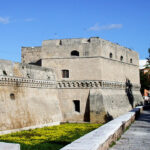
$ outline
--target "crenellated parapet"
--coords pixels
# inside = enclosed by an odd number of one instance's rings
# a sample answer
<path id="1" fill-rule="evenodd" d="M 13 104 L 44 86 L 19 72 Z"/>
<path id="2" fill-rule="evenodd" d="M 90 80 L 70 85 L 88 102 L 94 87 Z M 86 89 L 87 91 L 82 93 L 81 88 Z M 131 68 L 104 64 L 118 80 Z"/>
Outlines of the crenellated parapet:
<path id="1" fill-rule="evenodd" d="M 86 88 L 88 89 L 95 88 L 101 88 L 116 89 L 123 89 L 123 90 L 128 88 L 127 83 L 119 82 L 106 81 L 102 80 L 95 80 L 97 81 L 93 80 L 94 81 L 90 80 L 90 81 L 88 80 L 86 81 L 61 81 L 57 82 L 57 87 L 60 88 L 67 88 L 65 89 L 71 88 L 75 89 L 75 88 L 79 89 L 77 88 L 81 89 L 79 88 L 85 89 L 83 88 L 87 89 Z M 130 87 L 134 90 L 139 90 L 140 88 L 141 87 L 137 84 L 130 84 Z"/>
<path id="2" fill-rule="evenodd" d="M 53 81 L 43 80 L 39 80 L 24 78 L 17 77 L 5 76 L 0 76 L 0 86 L 13 86 L 22 87 L 39 88 L 62 88 L 66 89 L 70 88 L 77 89 L 83 89 L 100 88 L 117 89 L 127 89 L 128 87 L 126 83 L 120 82 L 116 82 L 100 80 L 95 80 L 71 81 L 57 81 L 59 82 Z M 131 88 L 134 90 L 139 90 L 140 88 L 141 87 L 137 84 L 131 84 Z"/>
<path id="3" fill-rule="evenodd" d="M 4 76 L 0 76 L 0 86 L 13 86 L 22 87 L 37 88 L 56 88 L 56 81 L 40 80 L 31 79 L 18 77 Z"/>

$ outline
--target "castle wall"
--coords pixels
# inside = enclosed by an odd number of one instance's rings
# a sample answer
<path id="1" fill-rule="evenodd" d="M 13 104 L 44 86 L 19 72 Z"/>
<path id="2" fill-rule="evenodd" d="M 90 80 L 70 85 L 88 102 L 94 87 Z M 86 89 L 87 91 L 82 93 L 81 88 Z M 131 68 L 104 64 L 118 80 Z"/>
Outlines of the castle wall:
<path id="1" fill-rule="evenodd" d="M 41 59 L 41 47 L 22 47 L 22 51 L 21 56 L 22 54 L 21 59 L 22 57 L 22 63 L 28 63 L 26 64 L 30 63 L 34 63 Z"/>
<path id="2" fill-rule="evenodd" d="M 43 67 L 43 68 L 37 66 L 33 66 L 25 64 L 13 63 L 9 61 L 1 61 L 0 66 L 0 130 L 5 130 L 25 127 L 30 126 L 62 121 L 62 116 L 58 94 L 57 86 L 55 78 L 55 74 L 52 69 L 47 69 Z"/>
<path id="3" fill-rule="evenodd" d="M 22 47 L 22 62 L 27 63 L 35 62 L 41 59 L 52 58 L 68 58 L 77 57 L 75 56 L 71 56 L 71 52 L 75 50 L 79 52 L 79 56 L 82 57 L 104 57 L 110 59 L 110 53 L 112 53 L 112 59 L 120 61 L 120 57 L 123 56 L 123 62 L 130 63 L 131 58 L 132 60 L 132 64 L 139 65 L 138 58 L 138 54 L 134 51 L 132 50 L 113 43 L 102 39 L 100 38 L 91 38 L 87 39 L 84 38 L 80 39 L 71 39 L 51 40 L 44 40 L 41 47 Z"/>
<path id="4" fill-rule="evenodd" d="M 138 84 L 140 85 L 139 72 L 139 67 L 137 65 L 129 64 L 131 63 L 126 63 L 118 61 L 116 61 L 108 59 L 100 59 L 101 61 L 101 79 L 104 80 L 111 81 L 122 82 L 126 82 L 127 78 L 133 85 L 133 83 Z"/>
<path id="5" fill-rule="evenodd" d="M 89 89 L 71 89 L 67 88 L 69 89 L 58 89 L 59 96 L 61 109 L 62 111 L 63 117 L 63 121 L 66 122 L 79 122 L 90 121 L 89 118 Z M 79 100 L 80 110 L 79 112 L 75 110 L 75 105 L 74 100 Z"/>
<path id="6" fill-rule="evenodd" d="M 69 59 L 65 58 L 63 59 L 43 59 L 43 66 L 48 68 L 51 67 L 54 69 L 57 75 L 57 79 L 58 81 L 65 80 L 102 80 L 118 82 L 126 82 L 127 79 L 129 79 L 131 83 L 138 84 L 140 84 L 139 75 L 139 69 L 137 65 L 135 65 L 127 63 L 117 61 L 105 58 L 75 58 Z M 62 75 L 62 70 L 65 69 L 69 70 L 69 78 L 63 78 Z"/>
<path id="7" fill-rule="evenodd" d="M 0 60 L 0 76 L 11 76 L 24 78 L 35 79 L 49 80 L 53 81 L 57 80 L 55 78 L 55 74 L 53 70 L 50 68 L 46 68 L 33 65 L 25 64 L 15 63 L 10 61 Z"/>
<path id="8" fill-rule="evenodd" d="M 91 89 L 90 92 L 90 121 L 96 123 L 103 123 L 113 119 L 121 115 L 130 110 L 134 107 L 142 103 L 142 98 L 141 94 L 137 88 L 137 90 L 135 89 L 132 90 L 132 93 L 127 93 L 126 89 L 117 89 L 107 88 L 104 88 L 100 89 Z"/>
<path id="9" fill-rule="evenodd" d="M 59 101 L 57 95 L 57 90 L 55 89 L 34 88 L 22 87 L 4 86 L 0 86 L 0 130 L 5 130 L 19 128 L 36 125 L 44 124 L 54 122 L 58 122 L 62 121 L 62 116 L 60 108 Z M 11 99 L 11 94 L 14 94 L 15 99 Z"/>
<path id="10" fill-rule="evenodd" d="M 132 50 L 99 38 L 92 38 L 86 39 L 73 39 L 51 40 L 47 40 L 43 42 L 41 47 L 22 47 L 22 60 L 23 64 L 12 64 L 7 62 L 8 69 L 4 72 L 5 65 L 1 65 L 2 70 L 0 75 L 5 75 L 5 72 L 11 76 L 18 77 L 21 83 L 15 82 L 19 90 L 23 91 L 27 95 L 29 99 L 26 99 L 24 95 L 22 100 L 27 109 L 37 120 L 33 119 L 32 124 L 43 123 L 46 117 L 48 122 L 58 120 L 76 122 L 88 121 L 97 123 L 104 122 L 130 110 L 136 105 L 142 102 L 142 98 L 139 91 L 140 83 L 139 84 L 138 54 Z M 63 77 L 62 69 L 69 71 L 68 77 Z M 24 64 L 27 63 L 43 66 L 39 67 Z M 75 55 L 71 55 L 73 51 L 77 51 Z M 22 78 L 29 79 L 26 81 L 22 80 Z M 15 103 L 14 108 L 18 109 Z M 19 106 L 24 109 L 25 108 L 21 105 Z M 41 101 L 42 97 L 45 102 Z M 34 109 L 33 105 L 37 105 Z M 39 119 L 40 114 L 42 117 Z M 47 114 L 51 114 L 48 117 Z M 45 115 L 43 110 L 45 110 Z M 21 112 L 23 114 L 20 110 L 17 111 Z M 53 69 L 46 69 L 51 68 Z"/>
<path id="11" fill-rule="evenodd" d="M 74 50 L 80 51 L 79 52 L 80 57 L 95 56 L 100 56 L 100 51 L 97 49 L 100 49 L 101 45 L 98 44 L 100 43 L 94 44 L 96 43 L 92 41 L 87 39 L 64 39 L 60 40 L 47 40 L 43 41 L 42 46 L 42 58 L 63 58 L 70 57 L 71 52 Z"/>
<path id="12" fill-rule="evenodd" d="M 43 59 L 42 61 L 43 66 L 49 68 L 51 66 L 55 71 L 57 75 L 57 79 L 58 81 L 63 80 L 97 80 L 101 79 L 101 73 L 102 67 L 99 59 L 97 58 L 81 58 L 69 59 L 65 58 L 63 59 Z M 65 69 L 69 70 L 69 78 L 63 78 L 62 75 L 62 70 L 63 70 Z"/>
<path id="13" fill-rule="evenodd" d="M 87 81 L 83 80 L 85 81 L 62 81 L 58 82 L 58 85 L 57 85 L 59 93 L 59 97 L 61 105 L 64 121 L 89 121 L 95 123 L 103 123 L 109 120 L 110 119 L 115 118 L 121 114 L 122 114 L 130 110 L 134 107 L 142 103 L 142 98 L 141 94 L 139 90 L 139 86 L 136 84 L 118 82 L 102 81 Z M 80 107 L 81 112 L 76 112 L 74 106 L 73 100 L 79 100 L 81 104 Z"/>
<path id="14" fill-rule="evenodd" d="M 129 49 L 102 39 L 96 38 L 90 38 L 89 40 L 85 39 L 75 39 L 53 40 L 48 40 L 43 42 L 42 49 L 43 58 L 42 61 L 42 66 L 49 68 L 50 67 L 54 69 L 57 75 L 57 81 L 59 81 L 59 88 L 64 90 L 59 90 L 60 96 L 59 94 L 59 99 L 66 98 L 67 100 L 64 106 L 64 100 L 61 100 L 62 107 L 64 116 L 64 120 L 80 120 L 80 121 L 84 120 L 83 113 L 86 107 L 84 106 L 87 102 L 89 110 L 90 108 L 89 119 L 92 122 L 104 122 L 111 118 L 114 118 L 132 109 L 136 105 L 142 103 L 142 98 L 139 89 L 140 84 L 139 79 L 138 54 L 135 52 Z M 73 104 L 73 100 L 76 99 L 76 95 L 80 95 L 79 99 L 85 103 L 81 106 L 82 112 L 78 115 L 79 119 L 74 113 Z M 69 78 L 62 78 L 62 70 L 64 69 L 69 70 Z M 79 56 L 71 56 L 71 51 L 76 50 L 79 52 Z M 130 91 L 127 91 L 128 87 L 128 81 L 131 87 Z M 110 58 L 110 53 L 112 53 L 112 58 Z M 85 89 L 89 92 L 84 93 Z M 65 108 L 68 106 L 67 111 Z M 121 56 L 124 58 L 121 60 Z"/>

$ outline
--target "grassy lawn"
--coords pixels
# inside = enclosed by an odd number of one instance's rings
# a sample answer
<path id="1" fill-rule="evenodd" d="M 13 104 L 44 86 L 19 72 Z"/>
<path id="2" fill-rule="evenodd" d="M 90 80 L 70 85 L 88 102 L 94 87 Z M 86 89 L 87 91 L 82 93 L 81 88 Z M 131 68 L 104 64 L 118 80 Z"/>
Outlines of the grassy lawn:
<path id="1" fill-rule="evenodd" d="M 49 127 L 45 127 L 43 128 L 25 131 L 18 132 L 10 134 L 0 136 L 0 141 L 14 143 L 20 143 L 21 145 L 21 150 L 58 150 L 68 144 L 82 136 L 91 131 L 102 125 L 98 124 L 61 124 L 61 125 Z"/>

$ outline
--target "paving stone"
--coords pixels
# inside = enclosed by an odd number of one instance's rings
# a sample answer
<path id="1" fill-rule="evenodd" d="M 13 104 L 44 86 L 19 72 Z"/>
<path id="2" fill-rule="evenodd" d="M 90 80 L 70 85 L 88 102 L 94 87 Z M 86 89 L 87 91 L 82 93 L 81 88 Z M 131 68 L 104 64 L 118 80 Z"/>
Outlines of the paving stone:
<path id="1" fill-rule="evenodd" d="M 108 150 L 150 150 L 150 110 L 146 110 L 144 111 L 143 111 L 138 119 L 139 120 L 136 120 L 126 132 L 121 136 L 120 140 L 116 142 L 116 145 L 115 145 L 111 148 Z"/>

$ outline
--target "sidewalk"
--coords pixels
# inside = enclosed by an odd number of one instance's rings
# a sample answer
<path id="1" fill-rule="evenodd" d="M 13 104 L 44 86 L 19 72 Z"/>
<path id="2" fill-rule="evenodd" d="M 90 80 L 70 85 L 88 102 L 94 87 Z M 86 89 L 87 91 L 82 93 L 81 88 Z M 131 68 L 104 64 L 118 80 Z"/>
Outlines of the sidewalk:
<path id="1" fill-rule="evenodd" d="M 150 110 L 144 110 L 141 114 L 139 118 L 135 121 L 127 131 L 122 135 L 120 140 L 116 142 L 116 144 L 111 148 L 108 150 L 150 150 Z"/>

